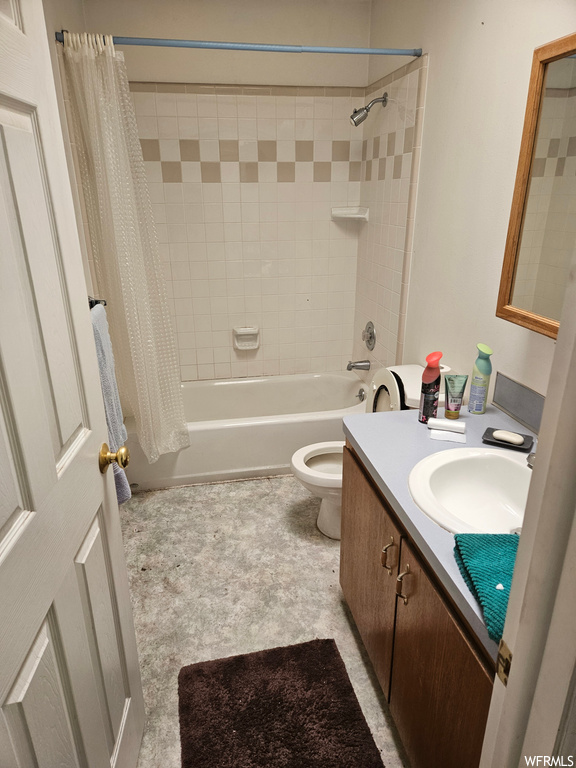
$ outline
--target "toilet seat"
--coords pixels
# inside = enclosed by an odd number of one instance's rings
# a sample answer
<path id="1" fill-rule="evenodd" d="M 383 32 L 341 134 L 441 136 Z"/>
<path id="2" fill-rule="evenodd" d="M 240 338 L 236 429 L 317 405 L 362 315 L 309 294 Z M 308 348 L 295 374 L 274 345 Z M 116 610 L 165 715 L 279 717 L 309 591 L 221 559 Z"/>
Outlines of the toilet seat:
<path id="1" fill-rule="evenodd" d="M 291 461 L 293 473 L 300 479 L 303 471 L 308 482 L 319 481 L 324 487 L 331 488 L 341 488 L 342 484 L 342 460 L 343 450 L 345 443 L 344 441 L 329 441 L 305 446 L 294 453 Z M 317 456 L 323 456 L 330 454 L 339 454 L 340 473 L 322 471 L 321 469 L 316 469 L 308 463 L 311 459 Z"/>
<path id="2" fill-rule="evenodd" d="M 400 377 L 394 372 L 387 368 L 383 368 L 376 371 L 370 385 L 366 405 L 366 412 L 387 412 L 406 408 L 404 401 L 404 389 Z"/>
<path id="3" fill-rule="evenodd" d="M 328 537 L 336 540 L 340 539 L 341 512 L 342 469 L 344 441 L 329 441 L 305 446 L 294 453 L 291 462 L 292 472 L 302 485 L 314 495 L 322 499 L 316 523 L 319 530 Z M 323 471 L 314 468 L 314 457 L 333 456 L 329 461 L 329 471 Z"/>

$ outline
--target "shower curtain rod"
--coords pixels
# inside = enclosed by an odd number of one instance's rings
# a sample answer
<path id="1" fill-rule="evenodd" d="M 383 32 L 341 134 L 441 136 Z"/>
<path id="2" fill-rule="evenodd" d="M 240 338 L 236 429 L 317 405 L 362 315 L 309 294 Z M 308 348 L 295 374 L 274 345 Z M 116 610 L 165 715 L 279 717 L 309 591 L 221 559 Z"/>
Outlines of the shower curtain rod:
<path id="1" fill-rule="evenodd" d="M 307 46 L 246 43 L 168 39 L 127 37 L 113 36 L 114 45 L 125 46 L 124 45 L 188 48 L 227 50 L 241 50 L 271 52 L 300 53 L 356 54 L 381 55 L 390 55 L 420 57 L 423 49 L 362 48 Z M 56 32 L 55 38 L 58 42 L 63 43 L 64 37 L 63 32 Z"/>

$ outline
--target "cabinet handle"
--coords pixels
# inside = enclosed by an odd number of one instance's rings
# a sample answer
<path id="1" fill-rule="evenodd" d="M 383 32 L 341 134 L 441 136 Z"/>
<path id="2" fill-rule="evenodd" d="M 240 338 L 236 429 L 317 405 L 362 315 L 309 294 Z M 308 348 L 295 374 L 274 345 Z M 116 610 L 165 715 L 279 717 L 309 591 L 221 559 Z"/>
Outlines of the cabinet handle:
<path id="1" fill-rule="evenodd" d="M 384 546 L 381 551 L 381 556 L 380 558 L 382 567 L 383 567 L 388 571 L 388 575 L 391 576 L 392 574 L 392 567 L 387 564 L 388 549 L 394 545 L 394 537 L 390 537 L 390 543 Z"/>
<path id="2" fill-rule="evenodd" d="M 408 596 L 402 593 L 403 581 L 404 577 L 411 574 L 409 564 L 407 564 L 405 570 L 398 575 L 396 583 L 396 592 L 397 596 L 403 600 L 404 605 L 408 605 Z"/>

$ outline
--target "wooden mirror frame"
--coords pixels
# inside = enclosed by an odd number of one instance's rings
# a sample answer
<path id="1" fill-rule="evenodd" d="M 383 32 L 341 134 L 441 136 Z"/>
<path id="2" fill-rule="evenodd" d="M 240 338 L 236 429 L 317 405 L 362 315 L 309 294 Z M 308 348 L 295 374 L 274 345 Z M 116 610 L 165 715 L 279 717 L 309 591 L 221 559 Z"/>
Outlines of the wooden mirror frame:
<path id="1" fill-rule="evenodd" d="M 540 116 L 546 67 L 550 63 L 576 53 L 576 32 L 537 48 L 534 52 L 520 153 L 514 190 L 501 279 L 496 312 L 496 316 L 510 321 L 555 339 L 558 333 L 559 322 L 547 317 L 515 307 L 511 304 L 520 242 L 531 175 L 531 170 Z"/>

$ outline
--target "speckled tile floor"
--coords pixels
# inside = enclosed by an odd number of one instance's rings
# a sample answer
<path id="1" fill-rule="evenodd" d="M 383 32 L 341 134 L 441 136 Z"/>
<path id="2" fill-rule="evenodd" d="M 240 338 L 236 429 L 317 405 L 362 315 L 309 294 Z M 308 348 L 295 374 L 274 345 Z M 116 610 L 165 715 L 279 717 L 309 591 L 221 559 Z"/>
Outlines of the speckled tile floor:
<path id="1" fill-rule="evenodd" d="M 147 712 L 147 724 L 137 768 L 180 768 L 177 686 L 178 669 L 190 663 L 322 638 L 334 637 L 386 768 L 400 768 L 405 765 L 391 719 L 343 599 L 338 580 L 339 543 L 322 536 L 315 525 L 319 504 L 292 476 L 185 487 L 138 494 L 121 508 L 124 538 Z"/>

